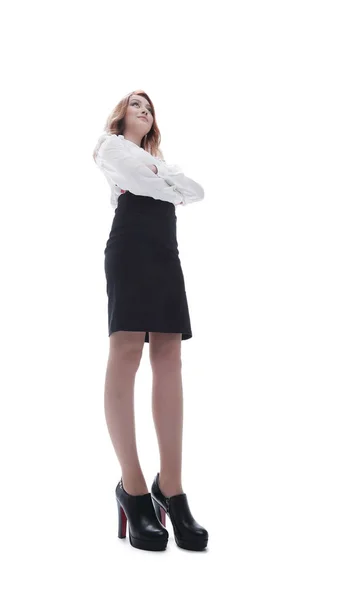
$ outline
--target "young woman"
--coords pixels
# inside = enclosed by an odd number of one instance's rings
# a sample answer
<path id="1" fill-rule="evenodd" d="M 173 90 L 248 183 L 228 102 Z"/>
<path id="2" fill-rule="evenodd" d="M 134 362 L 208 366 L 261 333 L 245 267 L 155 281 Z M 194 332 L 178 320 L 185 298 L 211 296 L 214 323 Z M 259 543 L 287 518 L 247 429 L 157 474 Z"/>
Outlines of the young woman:
<path id="1" fill-rule="evenodd" d="M 118 536 L 124 539 L 128 520 L 130 543 L 137 548 L 149 550 L 164 550 L 169 539 L 165 524 L 167 513 L 171 521 L 176 541 L 180 547 L 191 550 L 203 550 L 208 544 L 208 532 L 196 522 L 191 513 L 181 482 L 183 407 L 181 367 L 181 341 L 193 337 L 176 233 L 176 207 L 204 199 L 204 190 L 198 183 L 186 176 L 178 166 L 165 163 L 159 146 L 161 138 L 152 101 L 144 91 L 138 90 L 123 98 L 112 111 L 92 156 L 111 187 L 111 205 L 116 209 L 105 249 L 105 268 L 108 302 L 108 330 L 110 343 L 105 382 L 105 413 L 108 430 L 121 467 L 122 477 L 116 487 L 118 514 Z M 160 467 L 149 493 L 141 468 L 136 446 L 134 408 L 134 385 L 145 342 L 149 343 L 149 355 L 153 374 L 152 411 L 160 452 Z"/>

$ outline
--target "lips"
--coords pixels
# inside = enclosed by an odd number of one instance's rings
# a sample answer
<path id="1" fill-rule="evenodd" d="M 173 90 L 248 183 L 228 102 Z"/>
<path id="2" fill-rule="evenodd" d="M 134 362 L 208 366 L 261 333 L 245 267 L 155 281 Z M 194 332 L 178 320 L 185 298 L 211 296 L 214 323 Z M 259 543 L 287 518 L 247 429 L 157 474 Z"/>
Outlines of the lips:
<path id="1" fill-rule="evenodd" d="M 143 119 L 146 121 L 147 121 L 147 118 L 145 117 L 137 117 Z"/>

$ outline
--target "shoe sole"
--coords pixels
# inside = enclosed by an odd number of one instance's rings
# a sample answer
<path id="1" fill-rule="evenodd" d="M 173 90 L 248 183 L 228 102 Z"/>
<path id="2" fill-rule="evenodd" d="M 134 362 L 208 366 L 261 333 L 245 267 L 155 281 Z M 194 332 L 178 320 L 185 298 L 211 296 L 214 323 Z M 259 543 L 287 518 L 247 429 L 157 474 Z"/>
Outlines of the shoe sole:
<path id="1" fill-rule="evenodd" d="M 207 546 L 208 542 L 208 540 L 201 540 L 198 542 L 187 542 L 179 539 L 175 536 L 174 535 L 176 543 L 180 548 L 188 550 L 196 551 L 200 551 L 204 550 Z"/>
<path id="2" fill-rule="evenodd" d="M 133 537 L 131 533 L 129 531 L 129 540 L 131 545 L 136 548 L 139 549 L 147 550 L 152 551 L 162 551 L 166 550 L 168 541 L 167 539 L 166 544 L 163 540 L 162 542 L 158 542 L 142 540 Z"/>

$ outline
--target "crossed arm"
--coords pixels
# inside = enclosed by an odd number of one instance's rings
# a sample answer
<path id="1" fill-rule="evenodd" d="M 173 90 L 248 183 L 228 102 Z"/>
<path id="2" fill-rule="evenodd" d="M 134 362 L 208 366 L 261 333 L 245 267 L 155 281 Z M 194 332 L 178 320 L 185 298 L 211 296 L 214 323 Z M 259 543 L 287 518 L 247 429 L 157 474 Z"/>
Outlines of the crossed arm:
<path id="1" fill-rule="evenodd" d="M 204 195 L 204 190 L 198 183 L 185 175 L 177 165 L 169 165 L 162 161 L 155 160 L 149 155 L 139 158 L 135 153 L 131 154 L 128 147 L 118 135 L 112 135 L 100 146 L 97 162 L 113 182 L 121 189 L 125 189 L 135 194 L 149 195 L 157 199 L 165 200 L 177 204 L 187 204 L 202 199 Z"/>

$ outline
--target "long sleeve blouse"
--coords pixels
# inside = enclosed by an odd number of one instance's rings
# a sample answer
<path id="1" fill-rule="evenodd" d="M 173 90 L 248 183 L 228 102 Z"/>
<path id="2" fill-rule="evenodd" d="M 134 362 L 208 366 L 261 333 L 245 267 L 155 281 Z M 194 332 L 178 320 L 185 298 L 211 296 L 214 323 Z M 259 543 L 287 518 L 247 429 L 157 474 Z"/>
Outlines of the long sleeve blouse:
<path id="1" fill-rule="evenodd" d="M 168 164 L 163 159 L 154 156 L 130 140 L 126 139 L 123 135 L 111 134 L 104 132 L 99 138 L 93 153 L 93 158 L 108 182 L 111 189 L 110 203 L 116 209 L 118 196 L 128 190 L 134 194 L 148 196 L 173 203 L 175 206 L 188 204 L 204 199 L 204 191 L 201 185 L 184 174 L 179 166 L 174 164 Z M 157 175 L 147 165 L 153 165 L 157 166 Z"/>

